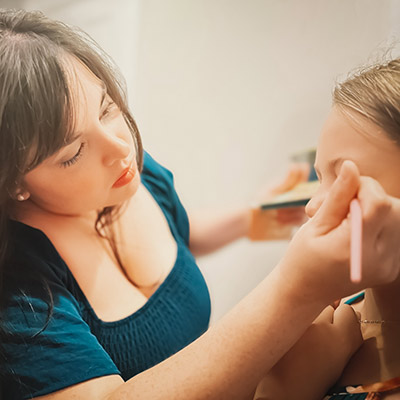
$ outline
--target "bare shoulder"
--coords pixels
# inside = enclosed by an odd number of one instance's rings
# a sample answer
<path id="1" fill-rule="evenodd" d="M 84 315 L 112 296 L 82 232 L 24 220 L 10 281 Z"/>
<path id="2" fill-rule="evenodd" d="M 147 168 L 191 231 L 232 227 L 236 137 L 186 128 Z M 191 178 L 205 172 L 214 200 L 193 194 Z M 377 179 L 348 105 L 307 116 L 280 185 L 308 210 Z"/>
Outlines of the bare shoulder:
<path id="1" fill-rule="evenodd" d="M 36 397 L 35 400 L 72 400 L 70 399 L 79 400 L 105 400 L 109 399 L 113 392 L 124 383 L 123 379 L 118 375 L 110 375 L 107 376 L 96 378 L 80 383 L 44 396 Z"/>

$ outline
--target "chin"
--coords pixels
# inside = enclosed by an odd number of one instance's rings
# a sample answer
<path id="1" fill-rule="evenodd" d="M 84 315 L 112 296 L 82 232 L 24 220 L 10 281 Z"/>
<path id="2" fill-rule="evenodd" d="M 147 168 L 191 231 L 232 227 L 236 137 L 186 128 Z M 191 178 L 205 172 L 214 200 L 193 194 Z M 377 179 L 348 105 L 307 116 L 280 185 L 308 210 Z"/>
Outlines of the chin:
<path id="1" fill-rule="evenodd" d="M 106 207 L 117 206 L 122 204 L 132 198 L 137 192 L 139 188 L 140 184 L 140 178 L 139 176 L 135 176 L 135 178 L 128 184 L 124 186 L 117 189 L 114 189 L 113 197 L 109 204 L 108 204 L 103 207 Z"/>

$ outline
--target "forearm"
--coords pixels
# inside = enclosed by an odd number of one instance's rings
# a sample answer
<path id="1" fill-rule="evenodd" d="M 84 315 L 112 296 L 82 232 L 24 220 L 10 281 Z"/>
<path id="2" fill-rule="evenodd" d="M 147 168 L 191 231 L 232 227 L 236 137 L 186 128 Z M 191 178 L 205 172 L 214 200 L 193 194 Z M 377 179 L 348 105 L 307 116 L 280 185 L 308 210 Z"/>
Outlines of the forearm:
<path id="1" fill-rule="evenodd" d="M 352 308 L 347 305 L 342 305 L 335 310 L 331 307 L 327 307 L 318 317 L 296 344 L 290 349 L 266 375 L 259 384 L 256 391 L 255 400 L 262 399 L 284 400 L 288 399 L 305 400 L 321 400 L 338 379 L 349 360 L 363 342 L 358 320 Z"/>
<path id="2" fill-rule="evenodd" d="M 326 304 L 320 301 L 302 299 L 302 293 L 290 286 L 277 268 L 252 292 L 229 313 L 200 338 L 178 353 L 156 366 L 142 373 L 120 386 L 109 399 L 174 399 L 241 400 L 248 397 L 254 390 L 258 382 L 299 338 Z"/>
<path id="3" fill-rule="evenodd" d="M 293 228 L 304 223 L 305 216 L 304 209 L 300 207 L 294 208 L 287 208 L 280 210 L 263 210 L 260 208 L 243 207 L 230 210 L 226 210 L 219 212 L 190 215 L 190 249 L 195 256 L 200 256 L 216 250 L 240 238 L 246 237 L 251 240 L 255 241 L 266 240 L 287 240 L 292 236 Z"/>
<path id="4" fill-rule="evenodd" d="M 250 208 L 246 207 L 239 207 L 234 209 L 216 211 L 212 213 L 208 212 L 191 214 L 189 218 L 190 224 L 190 237 L 189 246 L 192 253 L 196 256 L 200 256 L 214 251 L 247 235 L 250 221 Z"/>
<path id="5" fill-rule="evenodd" d="M 192 344 L 164 362 L 126 382 L 113 392 L 111 399 L 174 399 L 241 400 L 251 393 L 262 376 L 293 346 L 324 307 L 336 299 L 365 288 L 392 282 L 399 274 L 398 234 L 400 203 L 397 199 L 390 202 L 378 192 L 370 180 L 360 181 L 354 164 L 346 160 L 342 165 L 339 175 L 315 216 L 297 231 L 280 265 L 254 290 L 216 325 Z M 360 285 L 350 282 L 348 273 L 350 246 L 347 219 L 349 203 L 357 195 L 364 209 L 369 211 L 363 217 L 363 275 Z"/>
<path id="6" fill-rule="evenodd" d="M 190 249 L 194 255 L 203 255 L 216 250 L 238 239 L 246 236 L 254 240 L 276 240 L 289 239 L 291 232 L 290 225 L 298 225 L 304 223 L 304 212 L 296 213 L 283 211 L 283 216 L 278 216 L 275 210 L 264 212 L 253 213 L 249 205 L 228 210 L 226 208 L 210 214 L 194 214 L 190 215 Z M 272 197 L 290 190 L 299 183 L 307 179 L 309 172 L 309 164 L 298 164 L 292 166 L 283 180 L 277 185 L 270 187 L 262 193 L 256 201 L 254 198 L 254 203 L 261 204 Z"/>

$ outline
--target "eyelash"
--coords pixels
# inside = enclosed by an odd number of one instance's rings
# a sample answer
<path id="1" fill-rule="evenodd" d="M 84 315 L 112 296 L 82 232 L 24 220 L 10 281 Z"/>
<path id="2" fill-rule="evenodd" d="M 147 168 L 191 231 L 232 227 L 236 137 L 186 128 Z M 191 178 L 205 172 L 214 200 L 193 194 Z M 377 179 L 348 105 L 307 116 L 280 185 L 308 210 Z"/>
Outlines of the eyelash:
<path id="1" fill-rule="evenodd" d="M 101 116 L 101 120 L 102 119 L 108 116 L 113 109 L 114 108 L 116 107 L 116 104 L 111 100 L 107 105 L 103 112 Z"/>
<path id="2" fill-rule="evenodd" d="M 86 144 L 85 142 L 82 142 L 78 151 L 72 158 L 66 161 L 61 163 L 61 166 L 65 168 L 69 167 L 76 163 L 82 155 L 82 152 Z"/>
<path id="3" fill-rule="evenodd" d="M 82 156 L 82 152 L 86 144 L 85 142 L 82 142 L 78 151 L 72 158 L 66 161 L 61 163 L 62 167 L 66 168 L 71 166 L 75 164 L 80 158 Z M 107 105 L 102 114 L 100 118 L 101 119 L 102 119 L 108 116 L 114 107 L 116 107 L 116 104 L 111 100 Z"/>

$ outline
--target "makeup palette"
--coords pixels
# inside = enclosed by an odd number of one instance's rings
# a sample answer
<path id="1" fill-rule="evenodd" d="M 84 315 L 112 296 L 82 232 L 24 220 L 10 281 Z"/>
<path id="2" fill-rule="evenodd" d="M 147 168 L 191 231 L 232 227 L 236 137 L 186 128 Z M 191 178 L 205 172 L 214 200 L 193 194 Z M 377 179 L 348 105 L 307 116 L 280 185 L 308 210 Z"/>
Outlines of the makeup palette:
<path id="1" fill-rule="evenodd" d="M 271 209 L 275 209 L 287 207 L 291 207 L 302 206 L 306 205 L 311 198 L 316 192 L 319 186 L 319 182 L 316 180 L 311 181 L 303 182 L 297 185 L 291 190 L 282 194 L 276 196 L 264 203 L 260 207 L 264 210 Z"/>

